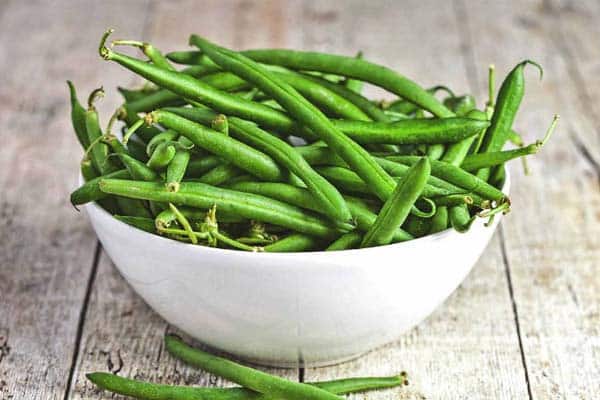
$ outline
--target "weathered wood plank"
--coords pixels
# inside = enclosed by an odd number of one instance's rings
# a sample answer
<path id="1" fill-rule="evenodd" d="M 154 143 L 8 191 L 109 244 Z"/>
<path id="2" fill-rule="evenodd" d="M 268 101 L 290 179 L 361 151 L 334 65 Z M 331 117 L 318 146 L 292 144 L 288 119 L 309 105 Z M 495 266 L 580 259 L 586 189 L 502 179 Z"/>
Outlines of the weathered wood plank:
<path id="1" fill-rule="evenodd" d="M 232 384 L 210 374 L 188 367 L 169 356 L 163 349 L 163 337 L 168 330 L 186 336 L 177 331 L 150 309 L 136 293 L 128 286 L 104 253 L 99 265 L 97 278 L 93 289 L 83 332 L 75 376 L 74 389 L 70 398 L 77 399 L 96 398 L 100 399 L 117 398 L 106 392 L 101 392 L 85 379 L 85 374 L 92 371 L 112 372 L 127 377 L 160 383 L 205 386 L 228 386 Z M 142 36 L 140 31 L 128 33 L 137 39 L 149 40 L 165 51 L 187 48 L 187 36 L 192 32 L 206 33 L 204 29 L 224 43 L 234 43 L 239 40 L 242 47 L 246 36 L 239 36 L 247 27 L 237 25 L 239 21 L 249 17 L 256 18 L 270 10 L 275 13 L 280 12 L 274 3 L 257 3 L 248 9 L 243 1 L 213 2 L 190 2 L 152 4 L 148 9 L 147 25 Z M 279 370 L 275 369 L 264 369 L 295 381 L 298 377 L 298 369 Z M 270 44 L 267 33 L 276 28 L 266 24 L 260 29 L 255 29 L 257 38 L 266 38 L 264 44 Z M 101 77 L 110 73 L 115 69 L 104 65 L 98 69 Z M 198 16 L 191 19 L 181 18 L 182 10 L 187 14 Z M 131 10 L 139 14 L 141 10 Z"/>
<path id="2" fill-rule="evenodd" d="M 110 12 L 105 8 L 107 4 L 62 2 L 16 2 L 2 2 L 0 34 L 4 41 L 0 49 L 0 70 L 3 82 L 0 86 L 0 136 L 2 143 L 0 154 L 0 220 L 0 398 L 29 399 L 62 399 L 66 389 L 78 327 L 78 321 L 92 265 L 96 241 L 84 218 L 75 211 L 68 202 L 69 191 L 76 186 L 78 164 L 82 153 L 70 126 L 66 79 L 71 78 L 77 83 L 82 97 L 98 83 L 96 71 L 92 66 L 97 57 L 88 43 L 95 43 L 105 23 L 111 20 L 129 24 L 125 15 L 118 13 L 116 7 Z"/>
<path id="3" fill-rule="evenodd" d="M 374 399 L 409 398 L 413 399 L 428 398 L 445 399 L 468 398 L 527 398 L 527 389 L 499 241 L 496 236 L 473 272 L 447 302 L 422 324 L 395 342 L 354 361 L 335 367 L 305 370 L 306 381 L 345 376 L 392 374 L 404 369 L 409 372 L 411 384 L 408 388 L 354 397 Z M 486 76 L 487 64 L 482 64 L 477 70 L 471 65 L 472 61 L 470 27 L 460 20 L 464 4 L 417 1 L 395 7 L 391 3 L 368 7 L 361 3 L 346 4 L 345 11 L 338 17 L 346 21 L 336 26 L 342 26 L 348 38 L 336 32 L 326 24 L 307 21 L 305 27 L 312 37 L 320 33 L 334 42 L 329 46 L 349 52 L 348 46 L 364 49 L 367 56 L 395 68 L 426 86 L 445 83 L 460 93 L 469 92 L 479 93 L 480 104 L 487 98 L 480 95 L 484 87 L 473 75 Z M 318 7 L 324 13 L 327 6 L 315 2 L 311 7 Z M 311 47 L 318 43 L 308 43 L 307 48 Z"/>
<path id="4" fill-rule="evenodd" d="M 561 125 L 549 145 L 537 156 L 531 159 L 532 176 L 524 177 L 518 168 L 514 168 L 513 214 L 504 225 L 504 244 L 507 267 L 511 273 L 521 335 L 533 399 L 560 398 L 596 398 L 600 392 L 598 374 L 600 363 L 598 338 L 600 319 L 598 310 L 600 287 L 597 275 L 600 252 L 597 243 L 599 235 L 600 196 L 598 171 L 581 149 L 576 138 L 586 143 L 594 143 L 598 121 L 589 111 L 581 85 L 577 85 L 574 70 L 587 70 L 597 61 L 598 49 L 591 53 L 578 52 L 578 57 L 572 57 L 581 40 L 597 39 L 594 35 L 595 24 L 590 24 L 583 3 L 578 2 L 556 8 L 534 2 L 507 4 L 500 2 L 479 2 L 468 8 L 468 16 L 479 39 L 475 46 L 476 60 L 480 63 L 495 61 L 500 72 L 505 72 L 521 59 L 532 58 L 545 66 L 544 82 L 538 83 L 535 70 L 528 72 L 527 93 L 516 126 L 530 141 L 542 135 L 554 112 L 562 113 Z M 586 85 L 585 90 L 593 93 L 597 92 L 598 80 L 593 77 Z M 579 39 L 560 27 L 568 25 L 572 31 L 580 31 Z M 502 59 L 496 52 L 502 49 Z"/>

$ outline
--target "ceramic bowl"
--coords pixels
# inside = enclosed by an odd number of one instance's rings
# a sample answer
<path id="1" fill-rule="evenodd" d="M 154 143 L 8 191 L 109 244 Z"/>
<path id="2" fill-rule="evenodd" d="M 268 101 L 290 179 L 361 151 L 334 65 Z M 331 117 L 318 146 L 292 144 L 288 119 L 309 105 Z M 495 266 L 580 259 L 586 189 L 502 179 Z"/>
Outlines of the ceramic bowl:
<path id="1" fill-rule="evenodd" d="M 395 339 L 430 315 L 462 282 L 485 249 L 501 218 L 497 217 L 491 227 L 485 227 L 482 219 L 477 219 L 467 233 L 458 233 L 451 229 L 411 241 L 372 248 L 331 252 L 279 253 L 255 253 L 206 247 L 182 243 L 139 230 L 117 220 L 94 203 L 86 205 L 87 214 L 104 248 L 122 275 L 142 298 L 167 321 L 209 346 L 259 364 L 285 367 L 328 365 L 353 358 Z M 508 174 L 504 190 L 507 194 L 510 184 Z"/>

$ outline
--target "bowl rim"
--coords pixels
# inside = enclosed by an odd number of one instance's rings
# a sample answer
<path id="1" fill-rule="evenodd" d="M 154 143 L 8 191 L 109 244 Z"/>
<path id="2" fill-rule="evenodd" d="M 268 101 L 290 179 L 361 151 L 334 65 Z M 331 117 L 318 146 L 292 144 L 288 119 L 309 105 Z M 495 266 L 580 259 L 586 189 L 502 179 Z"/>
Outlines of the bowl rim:
<path id="1" fill-rule="evenodd" d="M 379 251 L 383 248 L 407 248 L 416 246 L 428 242 L 434 242 L 449 237 L 468 234 L 468 232 L 460 233 L 451 228 L 446 229 L 437 233 L 406 241 L 393 243 L 385 245 L 365 248 L 339 250 L 328 252 L 323 250 L 315 251 L 293 252 L 255 252 L 195 245 L 178 241 L 153 233 L 147 232 L 119 220 L 101 207 L 95 201 L 84 204 L 86 211 L 90 208 L 96 213 L 98 213 L 118 224 L 122 224 L 126 228 L 142 236 L 146 236 L 150 237 L 154 240 L 158 239 L 169 242 L 171 245 L 203 252 L 226 253 L 238 255 L 251 254 L 255 257 L 269 257 L 284 258 L 292 256 L 301 255 L 311 257 L 323 256 L 323 254 L 348 255 L 356 254 L 358 251 L 362 254 Z M 501 191 L 508 196 L 510 191 L 511 179 L 508 168 L 505 168 L 505 181 Z M 83 178 L 80 173 L 79 180 L 80 185 L 84 183 Z M 503 214 L 497 215 L 497 223 L 499 223 Z"/>

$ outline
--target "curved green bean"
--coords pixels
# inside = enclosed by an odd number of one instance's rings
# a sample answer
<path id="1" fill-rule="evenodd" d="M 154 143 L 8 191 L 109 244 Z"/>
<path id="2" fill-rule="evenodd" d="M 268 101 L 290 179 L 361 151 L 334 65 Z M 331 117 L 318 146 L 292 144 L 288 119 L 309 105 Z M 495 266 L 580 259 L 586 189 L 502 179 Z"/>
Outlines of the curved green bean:
<path id="1" fill-rule="evenodd" d="M 390 197 L 384 204 L 375 221 L 369 230 L 365 235 L 361 243 L 361 247 L 369 247 L 388 244 L 392 241 L 393 235 L 397 228 L 402 225 L 404 221 L 409 214 L 412 207 L 421 194 L 427 182 L 431 169 L 429 159 L 424 156 L 411 168 L 398 184 Z"/>
<path id="2" fill-rule="evenodd" d="M 341 236 L 327 247 L 325 251 L 334 251 L 350 249 L 355 248 L 359 246 L 362 240 L 363 236 L 360 232 L 350 232 Z"/>
<path id="3" fill-rule="evenodd" d="M 271 244 L 264 246 L 263 249 L 266 252 L 299 252 L 316 250 L 322 248 L 322 239 L 316 238 L 317 237 L 295 233 L 287 236 Z"/>
<path id="4" fill-rule="evenodd" d="M 306 234 L 321 237 L 329 237 L 339 230 L 334 225 L 320 218 L 297 207 L 272 199 L 262 196 L 240 192 L 195 182 L 182 182 L 178 192 L 169 192 L 161 183 L 133 181 L 110 179 L 102 179 L 99 186 L 103 192 L 127 197 L 160 202 L 168 202 L 178 205 L 182 205 L 204 209 L 208 209 L 215 205 L 221 210 L 228 214 L 238 215 L 242 217 L 285 227 Z M 336 226 L 344 226 L 349 231 L 354 227 L 348 224 L 344 225 L 340 223 Z"/>

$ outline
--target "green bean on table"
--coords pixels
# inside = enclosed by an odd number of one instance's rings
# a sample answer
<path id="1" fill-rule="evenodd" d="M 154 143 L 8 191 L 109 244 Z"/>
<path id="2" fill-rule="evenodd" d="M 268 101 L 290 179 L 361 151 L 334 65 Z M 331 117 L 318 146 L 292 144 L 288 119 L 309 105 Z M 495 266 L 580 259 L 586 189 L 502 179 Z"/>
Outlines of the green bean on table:
<path id="1" fill-rule="evenodd" d="M 140 399 L 165 400 L 263 400 L 273 399 L 271 395 L 265 395 L 242 387 L 226 388 L 202 387 L 192 387 L 158 384 L 125 378 L 111 373 L 99 372 L 85 374 L 89 380 L 102 389 L 123 395 Z M 318 382 L 309 382 L 308 384 L 338 395 L 391 388 L 406 385 L 407 381 L 406 374 L 402 373 L 398 376 L 353 378 Z"/>

